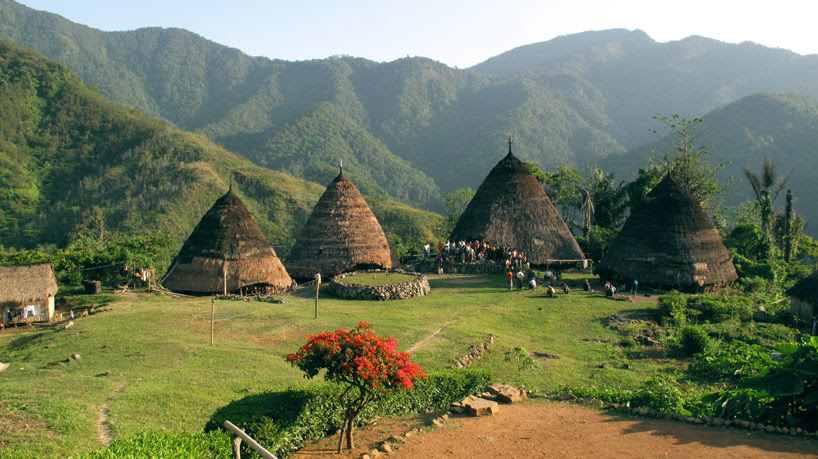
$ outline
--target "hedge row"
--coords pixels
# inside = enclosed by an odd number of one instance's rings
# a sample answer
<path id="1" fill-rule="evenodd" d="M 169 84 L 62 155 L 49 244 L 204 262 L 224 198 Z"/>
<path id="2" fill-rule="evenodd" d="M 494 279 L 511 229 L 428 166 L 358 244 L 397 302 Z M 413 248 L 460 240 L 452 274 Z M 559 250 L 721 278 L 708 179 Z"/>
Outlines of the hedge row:
<path id="1" fill-rule="evenodd" d="M 222 427 L 224 421 L 228 420 L 240 428 L 279 458 L 284 458 L 311 442 L 336 432 L 342 424 L 343 408 L 338 399 L 343 386 L 328 384 L 318 384 L 302 388 L 255 394 L 233 402 L 218 410 L 207 424 L 203 433 L 146 432 L 116 441 L 107 448 L 81 457 L 89 459 L 121 457 L 204 458 L 230 458 L 232 454 L 229 437 Z M 487 372 L 467 368 L 432 372 L 427 379 L 416 382 L 414 390 L 395 393 L 388 399 L 376 401 L 359 416 L 359 422 L 364 423 L 377 417 L 396 416 L 447 410 L 451 403 L 484 390 L 493 381 Z M 256 457 L 251 450 L 243 449 L 242 457 Z"/>

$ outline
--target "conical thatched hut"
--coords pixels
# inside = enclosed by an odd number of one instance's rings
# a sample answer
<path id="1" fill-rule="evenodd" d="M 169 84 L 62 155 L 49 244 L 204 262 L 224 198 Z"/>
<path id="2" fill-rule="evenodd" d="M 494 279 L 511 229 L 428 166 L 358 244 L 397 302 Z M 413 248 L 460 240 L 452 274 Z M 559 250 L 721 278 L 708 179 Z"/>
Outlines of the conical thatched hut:
<path id="1" fill-rule="evenodd" d="M 174 291 L 197 294 L 208 294 L 254 290 L 283 289 L 289 286 L 292 280 L 264 236 L 252 215 L 232 189 L 232 184 L 227 193 L 216 201 L 203 217 L 184 244 L 162 282 L 165 287 Z"/>
<path id="2" fill-rule="evenodd" d="M 2 314 L 0 322 L 6 325 L 21 323 L 51 321 L 54 315 L 54 297 L 59 290 L 51 263 L 41 263 L 16 266 L 0 266 L 0 310 Z"/>
<path id="3" fill-rule="evenodd" d="M 791 300 L 790 309 L 793 314 L 803 320 L 808 321 L 818 314 L 818 270 L 806 278 L 800 281 L 790 288 L 787 292 Z"/>
<path id="4" fill-rule="evenodd" d="M 482 240 L 501 246 L 508 246 L 525 252 L 533 265 L 544 265 L 562 262 L 582 262 L 584 257 L 580 247 L 543 188 L 525 164 L 514 156 L 509 141 L 509 153 L 490 171 L 457 223 L 450 237 L 452 241 L 463 240 L 467 241 Z"/>
<path id="5" fill-rule="evenodd" d="M 285 262 L 288 272 L 297 279 L 312 279 L 317 272 L 326 278 L 345 272 L 362 269 L 389 269 L 396 265 L 394 256 L 383 231 L 375 216 L 354 184 L 347 179 L 342 172 L 329 184 L 317 203 Z"/>
<path id="6" fill-rule="evenodd" d="M 737 275 L 733 264 L 720 235 L 695 198 L 668 174 L 644 199 L 632 212 L 619 234 L 611 244 L 608 252 L 595 270 L 605 280 L 624 281 L 628 286 L 635 279 L 642 285 L 690 290 L 706 286 L 723 285 L 736 279 Z"/>

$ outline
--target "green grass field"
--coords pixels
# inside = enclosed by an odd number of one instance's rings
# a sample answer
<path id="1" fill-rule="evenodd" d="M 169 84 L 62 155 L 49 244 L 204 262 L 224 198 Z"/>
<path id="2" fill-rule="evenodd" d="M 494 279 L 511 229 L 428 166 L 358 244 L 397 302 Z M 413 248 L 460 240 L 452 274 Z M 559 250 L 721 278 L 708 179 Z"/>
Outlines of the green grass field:
<path id="1" fill-rule="evenodd" d="M 344 277 L 343 282 L 348 284 L 352 284 L 376 287 L 381 286 L 401 283 L 410 281 L 416 278 L 415 276 L 406 274 L 396 273 L 373 272 L 371 273 L 358 273 Z"/>
<path id="2" fill-rule="evenodd" d="M 525 374 L 525 383 L 538 391 L 551 391 L 563 386 L 589 385 L 631 389 L 651 375 L 679 367 L 679 361 L 651 358 L 635 358 L 617 345 L 622 335 L 604 325 L 603 319 L 614 314 L 650 315 L 656 304 L 613 301 L 580 290 L 550 300 L 543 289 L 507 291 L 504 276 L 431 275 L 432 292 L 427 297 L 387 302 L 338 300 L 321 291 L 318 320 L 314 318 L 314 289 L 285 296 L 286 304 L 220 301 L 215 302 L 215 346 L 210 346 L 211 298 L 175 298 L 145 294 L 105 295 L 70 298 L 75 310 L 92 303 L 100 304 L 100 312 L 75 320 L 74 326 L 64 331 L 61 325 L 13 329 L 0 333 L 0 361 L 11 364 L 0 376 L 0 457 L 64 457 L 102 448 L 98 423 L 105 407 L 114 439 L 149 430 L 200 431 L 217 409 L 252 392 L 282 389 L 319 382 L 304 379 L 301 372 L 287 364 L 283 358 L 304 343 L 307 334 L 355 326 L 360 319 L 370 322 L 376 334 L 394 336 L 404 351 L 445 325 L 442 332 L 412 354 L 414 360 L 429 370 L 446 368 L 491 333 L 497 336 L 493 349 L 475 365 L 492 372 L 498 381 L 518 382 L 518 368 L 503 361 L 504 353 L 516 346 L 557 355 L 560 359 L 542 359 L 542 370 Z M 80 361 L 56 365 L 75 352 L 81 355 Z M 608 340 L 612 343 L 586 341 L 582 338 Z"/>

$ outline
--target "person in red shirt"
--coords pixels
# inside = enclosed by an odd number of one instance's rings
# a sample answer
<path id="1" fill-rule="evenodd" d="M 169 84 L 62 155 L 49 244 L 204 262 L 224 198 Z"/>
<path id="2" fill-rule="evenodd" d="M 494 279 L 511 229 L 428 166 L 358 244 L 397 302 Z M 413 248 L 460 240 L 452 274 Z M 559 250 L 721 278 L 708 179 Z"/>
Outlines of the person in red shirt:
<path id="1" fill-rule="evenodd" d="M 513 289 L 513 280 L 514 276 L 511 270 L 507 270 L 506 272 L 506 276 L 508 283 L 508 289 L 511 290 Z"/>

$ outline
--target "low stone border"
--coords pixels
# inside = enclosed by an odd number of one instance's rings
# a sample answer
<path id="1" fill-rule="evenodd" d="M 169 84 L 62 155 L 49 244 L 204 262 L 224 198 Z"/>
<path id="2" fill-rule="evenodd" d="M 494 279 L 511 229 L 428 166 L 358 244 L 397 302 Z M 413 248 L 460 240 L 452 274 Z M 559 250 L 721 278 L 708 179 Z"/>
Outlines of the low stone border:
<path id="1" fill-rule="evenodd" d="M 416 279 L 400 283 L 374 287 L 355 284 L 347 284 L 342 281 L 347 276 L 362 273 L 358 272 L 346 273 L 336 276 L 330 281 L 329 292 L 336 297 L 357 300 L 375 300 L 379 301 L 390 300 L 399 300 L 428 295 L 431 289 L 427 279 L 424 275 L 416 273 L 408 273 L 401 271 L 393 271 L 396 273 L 403 274 L 414 275 Z M 375 272 L 384 273 L 386 271 L 374 270 L 364 272 L 369 273 Z"/>
<path id="2" fill-rule="evenodd" d="M 730 427 L 738 429 L 758 431 L 793 436 L 801 436 L 809 438 L 818 438 L 818 432 L 808 432 L 800 428 L 793 429 L 762 424 L 744 420 L 732 420 L 709 416 L 693 417 L 678 413 L 667 413 L 651 409 L 631 407 L 629 402 L 625 404 L 612 403 L 593 398 L 578 398 L 570 393 L 550 396 L 551 400 L 568 401 L 590 405 L 627 414 L 658 419 L 705 425 L 716 427 Z"/>
<path id="3" fill-rule="evenodd" d="M 468 353 L 457 360 L 454 366 L 450 367 L 451 368 L 457 367 L 458 368 L 462 368 L 470 365 L 474 363 L 482 357 L 488 351 L 490 346 L 494 343 L 495 335 L 490 334 L 487 340 L 477 345 L 470 346 Z"/>

